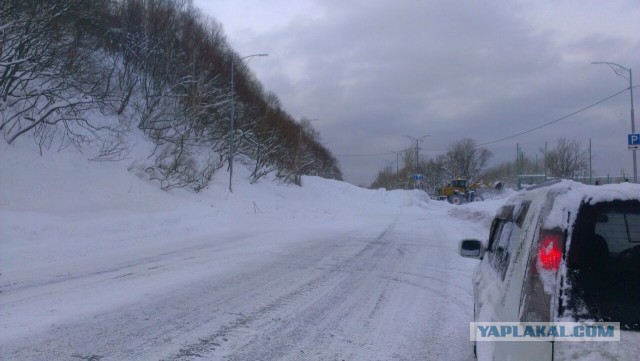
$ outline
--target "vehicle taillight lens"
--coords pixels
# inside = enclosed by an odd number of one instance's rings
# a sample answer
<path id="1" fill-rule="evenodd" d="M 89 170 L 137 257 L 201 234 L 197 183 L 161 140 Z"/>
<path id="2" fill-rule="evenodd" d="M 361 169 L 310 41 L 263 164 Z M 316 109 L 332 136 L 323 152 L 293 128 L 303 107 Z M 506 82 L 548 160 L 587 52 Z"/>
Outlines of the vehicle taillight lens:
<path id="1" fill-rule="evenodd" d="M 538 261 L 543 270 L 552 271 L 558 271 L 562 257 L 562 236 L 557 233 L 546 233 L 546 232 L 541 235 L 538 252 Z"/>
<path id="2" fill-rule="evenodd" d="M 564 233 L 558 230 L 551 231 L 547 230 L 540 230 L 539 242 L 533 242 L 524 283 L 521 301 L 520 319 L 525 322 L 550 322 L 554 316 L 552 311 L 554 307 L 554 296 L 556 287 L 555 278 L 550 279 L 542 276 L 543 273 L 550 272 L 555 272 L 559 270 L 562 259 L 562 255 L 564 239 Z M 543 277 L 548 283 L 545 288 Z"/>

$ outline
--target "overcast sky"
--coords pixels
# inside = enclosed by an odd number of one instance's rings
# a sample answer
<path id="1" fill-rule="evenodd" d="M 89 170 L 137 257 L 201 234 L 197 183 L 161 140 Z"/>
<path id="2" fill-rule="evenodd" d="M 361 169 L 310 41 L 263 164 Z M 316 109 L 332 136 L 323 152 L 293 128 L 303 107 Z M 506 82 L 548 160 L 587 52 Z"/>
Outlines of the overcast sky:
<path id="1" fill-rule="evenodd" d="M 369 185 L 379 169 L 396 161 L 395 155 L 349 157 L 344 155 L 394 152 L 410 146 L 411 141 L 403 135 L 416 136 L 429 135 L 422 144 L 421 154 L 432 156 L 442 153 L 453 142 L 468 136 L 482 144 L 546 123 L 585 107 L 628 87 L 628 80 L 618 76 L 607 66 L 590 64 L 595 61 L 615 62 L 640 73 L 640 0 L 571 0 L 491 1 L 465 0 L 194 0 L 195 5 L 222 24 L 231 46 L 242 56 L 257 53 L 269 53 L 269 57 L 252 59 L 249 64 L 266 89 L 277 94 L 286 110 L 297 119 L 304 117 L 319 120 L 312 123 L 322 134 L 323 143 L 338 157 L 346 180 L 356 184 Z M 629 91 L 577 115 L 531 133 L 485 146 L 493 152 L 492 164 L 516 159 L 516 142 L 532 159 L 548 141 L 550 149 L 561 137 L 580 140 L 586 146 L 592 138 L 594 173 L 598 175 L 632 173 L 632 154 L 627 149 L 627 134 L 631 132 Z M 633 84 L 640 84 L 637 74 Z M 636 131 L 640 132 L 640 119 Z"/>

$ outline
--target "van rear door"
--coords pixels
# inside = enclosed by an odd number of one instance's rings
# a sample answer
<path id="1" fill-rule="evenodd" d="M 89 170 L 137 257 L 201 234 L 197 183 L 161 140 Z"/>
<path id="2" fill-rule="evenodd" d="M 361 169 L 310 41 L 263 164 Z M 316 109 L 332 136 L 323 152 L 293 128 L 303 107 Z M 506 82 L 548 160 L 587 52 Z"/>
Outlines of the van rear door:
<path id="1" fill-rule="evenodd" d="M 582 205 L 575 222 L 566 258 L 567 270 L 563 288 L 559 313 L 562 318 L 578 321 L 597 321 L 620 322 L 622 333 L 620 342 L 556 342 L 556 353 L 559 359 L 571 359 L 575 356 L 590 354 L 599 359 L 624 360 L 636 359 L 640 351 L 640 201 L 616 201 Z"/>

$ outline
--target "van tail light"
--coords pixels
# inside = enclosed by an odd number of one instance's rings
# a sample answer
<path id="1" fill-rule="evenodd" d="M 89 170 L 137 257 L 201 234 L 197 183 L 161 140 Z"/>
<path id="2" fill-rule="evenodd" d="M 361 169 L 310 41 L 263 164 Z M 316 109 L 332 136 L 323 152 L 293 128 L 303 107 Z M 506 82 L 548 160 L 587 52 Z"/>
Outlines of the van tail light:
<path id="1" fill-rule="evenodd" d="M 563 232 L 559 231 L 540 230 L 538 242 L 533 242 L 527 267 L 521 299 L 520 319 L 524 322 L 550 322 L 553 315 L 553 301 L 556 288 L 556 276 L 561 264 L 563 252 L 564 236 Z M 543 278 L 547 284 L 546 288 L 543 282 Z"/>
<path id="2" fill-rule="evenodd" d="M 558 271 L 562 257 L 562 234 L 557 232 L 548 232 L 542 231 L 538 248 L 538 257 L 539 267 L 547 271 Z"/>

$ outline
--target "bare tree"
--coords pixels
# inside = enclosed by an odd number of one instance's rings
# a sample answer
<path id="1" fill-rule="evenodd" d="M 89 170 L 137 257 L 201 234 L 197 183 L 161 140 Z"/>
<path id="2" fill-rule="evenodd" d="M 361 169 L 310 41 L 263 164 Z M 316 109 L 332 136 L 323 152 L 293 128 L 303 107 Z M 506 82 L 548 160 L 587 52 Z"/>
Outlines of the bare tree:
<path id="1" fill-rule="evenodd" d="M 441 154 L 433 159 L 429 159 L 425 164 L 424 176 L 425 178 L 425 185 L 426 191 L 431 194 L 435 194 L 436 189 L 450 180 L 450 176 L 446 168 L 447 159 L 446 155 Z"/>
<path id="2" fill-rule="evenodd" d="M 393 189 L 397 188 L 397 174 L 393 170 L 392 165 L 387 165 L 382 169 L 378 172 L 375 179 L 369 187 L 373 189 L 382 188 L 389 189 Z"/>
<path id="3" fill-rule="evenodd" d="M 183 187 L 199 190 L 206 186 L 214 171 L 223 166 L 231 153 L 240 155 L 253 166 L 252 181 L 275 171 L 278 178 L 295 183 L 298 173 L 317 175 L 340 179 L 342 175 L 337 161 L 321 143 L 319 133 L 308 124 L 300 125 L 283 110 L 274 94 L 266 94 L 248 66 L 236 60 L 240 58 L 227 43 L 220 24 L 195 9 L 190 0 L 2 0 L 0 4 L 0 133 L 9 144 L 24 134 L 33 134 L 40 146 L 48 146 L 58 134 L 66 144 L 88 141 L 103 142 L 95 160 L 120 160 L 127 156 L 127 132 L 137 126 L 156 146 L 147 164 L 141 166 L 150 178 L 160 181 L 162 188 Z M 238 139 L 230 150 L 230 62 L 236 58 L 235 94 L 237 98 L 236 130 Z"/>
<path id="4" fill-rule="evenodd" d="M 405 148 L 401 153 L 402 169 L 406 171 L 406 175 L 420 172 L 416 168 L 416 153 L 417 149 L 412 146 Z"/>
<path id="5" fill-rule="evenodd" d="M 254 183 L 265 176 L 277 170 L 279 165 L 276 162 L 277 154 L 283 150 L 280 149 L 281 143 L 277 131 L 268 131 L 264 134 L 261 134 L 256 137 L 247 136 L 243 138 L 253 146 L 249 148 L 253 151 L 249 154 L 255 162 L 251 176 L 251 182 Z"/>
<path id="6" fill-rule="evenodd" d="M 546 158 L 546 164 L 549 171 L 549 175 L 556 177 L 570 179 L 576 176 L 581 172 L 586 170 L 588 166 L 587 152 L 582 147 L 581 143 L 576 140 L 570 141 L 564 138 L 559 138 L 556 148 L 548 152 Z"/>
<path id="7" fill-rule="evenodd" d="M 46 145 L 57 132 L 61 131 L 68 140 L 79 142 L 86 140 L 86 131 L 93 134 L 107 128 L 90 122 L 87 116 L 90 111 L 99 110 L 109 96 L 110 72 L 102 63 L 104 54 L 92 44 L 91 33 L 95 31 L 96 24 L 94 13 L 98 5 L 86 0 L 71 1 L 57 0 L 30 1 L 25 0 L 6 0 L 0 6 L 0 27 L 2 31 L 2 52 L 0 56 L 0 129 L 9 144 L 25 133 L 32 131 L 41 146 Z"/>
<path id="8" fill-rule="evenodd" d="M 473 139 L 465 138 L 457 142 L 451 144 L 446 154 L 446 168 L 449 172 L 451 178 L 456 177 L 468 179 L 472 179 L 478 176 L 487 163 L 491 156 L 491 152 L 484 148 L 478 147 Z"/>

